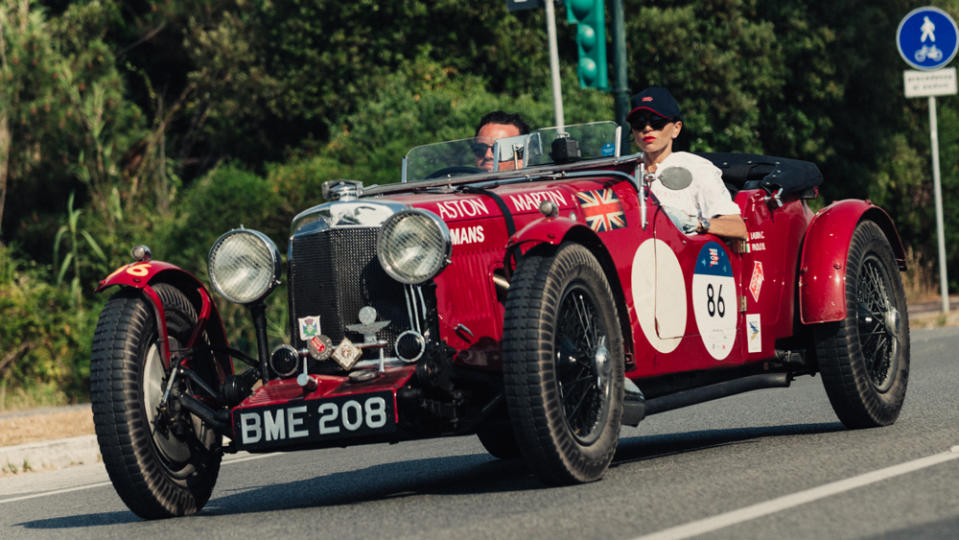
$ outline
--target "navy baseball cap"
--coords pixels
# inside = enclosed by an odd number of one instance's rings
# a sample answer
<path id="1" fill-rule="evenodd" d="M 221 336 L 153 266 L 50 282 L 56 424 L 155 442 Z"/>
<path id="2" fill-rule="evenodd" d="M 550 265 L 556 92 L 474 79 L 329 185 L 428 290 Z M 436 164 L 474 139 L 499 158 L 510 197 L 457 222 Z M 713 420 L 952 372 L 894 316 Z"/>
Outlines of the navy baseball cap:
<path id="1" fill-rule="evenodd" d="M 627 122 L 633 114 L 641 110 L 648 110 L 660 116 L 676 120 L 680 117 L 680 112 L 678 104 L 668 90 L 662 87 L 650 87 L 631 97 L 631 112 L 626 116 Z"/>

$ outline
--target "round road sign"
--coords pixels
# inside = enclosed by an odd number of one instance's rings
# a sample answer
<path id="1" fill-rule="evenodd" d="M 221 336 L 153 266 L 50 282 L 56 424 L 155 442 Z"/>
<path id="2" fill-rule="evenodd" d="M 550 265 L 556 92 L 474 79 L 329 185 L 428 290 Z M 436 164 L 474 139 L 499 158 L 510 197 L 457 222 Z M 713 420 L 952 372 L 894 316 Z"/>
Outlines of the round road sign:
<path id="1" fill-rule="evenodd" d="M 897 31 L 897 46 L 900 54 L 909 65 L 917 69 L 929 71 L 942 68 L 950 62 L 956 54 L 959 35 L 955 21 L 944 11 L 938 8 L 928 6 L 914 9 L 902 19 Z"/>

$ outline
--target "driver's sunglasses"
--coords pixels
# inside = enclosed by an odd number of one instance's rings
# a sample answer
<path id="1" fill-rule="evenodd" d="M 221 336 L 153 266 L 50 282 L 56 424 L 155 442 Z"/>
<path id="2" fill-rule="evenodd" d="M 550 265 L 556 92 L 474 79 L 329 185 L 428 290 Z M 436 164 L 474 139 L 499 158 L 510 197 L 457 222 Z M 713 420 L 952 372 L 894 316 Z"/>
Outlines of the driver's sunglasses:
<path id="1" fill-rule="evenodd" d="M 477 158 L 484 158 L 488 152 L 492 149 L 494 145 L 474 141 L 471 143 L 471 147 L 472 151 Z"/>
<path id="2" fill-rule="evenodd" d="M 660 130 L 673 121 L 671 118 L 661 116 L 654 113 L 640 113 L 633 116 L 629 121 L 632 129 L 636 131 L 642 131 L 647 124 L 655 130 Z"/>

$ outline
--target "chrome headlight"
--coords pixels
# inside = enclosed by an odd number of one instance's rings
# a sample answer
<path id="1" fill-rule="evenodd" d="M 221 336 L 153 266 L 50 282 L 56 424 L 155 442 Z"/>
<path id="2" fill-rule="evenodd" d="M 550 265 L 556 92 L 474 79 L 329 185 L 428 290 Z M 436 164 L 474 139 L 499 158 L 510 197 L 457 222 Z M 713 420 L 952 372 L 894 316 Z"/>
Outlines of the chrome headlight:
<path id="1" fill-rule="evenodd" d="M 448 263 L 451 250 L 451 242 L 449 229 L 443 221 L 433 213 L 419 209 L 408 209 L 396 213 L 385 222 L 380 230 L 377 243 L 377 253 L 381 266 L 391 277 L 404 284 L 417 284 L 422 283 L 436 276 Z"/>
<path id="2" fill-rule="evenodd" d="M 249 304 L 260 300 L 269 294 L 278 283 L 281 270 L 280 256 L 276 245 L 265 235 L 257 231 L 242 228 L 232 230 L 224 234 L 213 244 L 208 257 L 208 269 L 211 282 L 215 290 L 229 301 L 240 304 Z"/>

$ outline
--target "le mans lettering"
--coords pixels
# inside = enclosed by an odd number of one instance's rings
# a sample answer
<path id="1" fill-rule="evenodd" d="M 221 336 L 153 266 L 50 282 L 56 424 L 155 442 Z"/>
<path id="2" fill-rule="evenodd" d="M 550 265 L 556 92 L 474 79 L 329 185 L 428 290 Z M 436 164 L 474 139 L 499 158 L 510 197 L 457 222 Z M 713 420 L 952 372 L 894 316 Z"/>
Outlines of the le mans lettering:
<path id="1" fill-rule="evenodd" d="M 481 243 L 485 241 L 485 232 L 482 225 L 452 229 L 450 230 L 452 245 L 468 244 Z"/>

